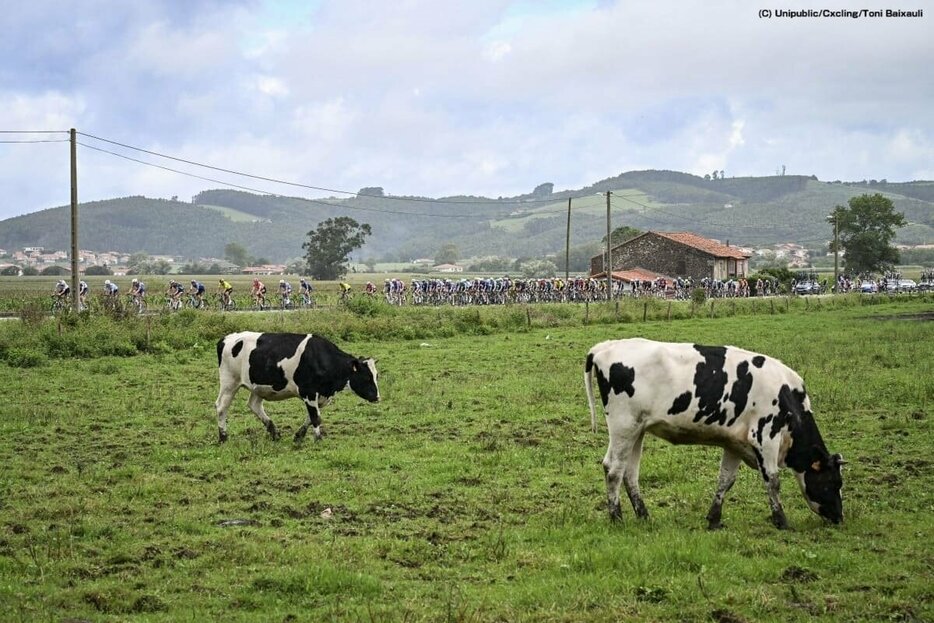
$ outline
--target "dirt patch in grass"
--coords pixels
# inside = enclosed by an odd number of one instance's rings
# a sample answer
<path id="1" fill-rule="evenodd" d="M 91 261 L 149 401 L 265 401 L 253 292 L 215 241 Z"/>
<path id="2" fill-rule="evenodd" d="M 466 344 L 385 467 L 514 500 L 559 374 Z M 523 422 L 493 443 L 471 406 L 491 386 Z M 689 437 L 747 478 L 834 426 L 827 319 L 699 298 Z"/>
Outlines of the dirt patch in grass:
<path id="1" fill-rule="evenodd" d="M 785 582 L 803 582 L 801 583 L 811 582 L 819 579 L 819 576 L 813 571 L 797 566 L 790 566 L 783 571 L 780 577 L 781 580 Z"/>

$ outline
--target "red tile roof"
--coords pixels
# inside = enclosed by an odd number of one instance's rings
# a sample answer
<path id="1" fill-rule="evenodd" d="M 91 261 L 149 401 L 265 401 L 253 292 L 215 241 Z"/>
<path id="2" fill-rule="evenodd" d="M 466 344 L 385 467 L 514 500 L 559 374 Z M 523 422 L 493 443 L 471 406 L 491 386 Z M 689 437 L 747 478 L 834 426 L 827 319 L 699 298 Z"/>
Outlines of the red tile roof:
<path id="1" fill-rule="evenodd" d="M 661 232 L 653 231 L 653 233 L 658 235 L 702 251 L 719 258 L 747 259 L 751 256 L 741 251 L 738 247 L 724 245 L 714 240 L 710 239 L 688 232 Z"/>

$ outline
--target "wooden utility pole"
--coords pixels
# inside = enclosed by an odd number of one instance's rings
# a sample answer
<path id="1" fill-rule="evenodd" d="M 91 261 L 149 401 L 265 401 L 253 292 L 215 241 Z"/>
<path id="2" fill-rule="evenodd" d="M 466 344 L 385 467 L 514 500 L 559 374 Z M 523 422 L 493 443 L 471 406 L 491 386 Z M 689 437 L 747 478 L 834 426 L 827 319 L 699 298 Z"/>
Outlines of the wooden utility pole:
<path id="1" fill-rule="evenodd" d="M 833 215 L 834 237 L 834 280 L 832 288 L 832 292 L 836 292 L 837 290 L 839 266 L 838 267 L 839 249 L 838 226 L 838 215 L 835 210 Z"/>
<path id="2" fill-rule="evenodd" d="M 567 226 L 566 229 L 566 271 L 565 282 L 569 281 L 569 253 L 570 237 L 571 215 L 571 197 L 569 197 L 568 200 Z"/>
<path id="3" fill-rule="evenodd" d="M 76 131 L 73 127 L 70 131 L 70 159 L 71 165 L 70 169 L 71 191 L 70 199 L 71 205 L 71 282 L 72 307 L 76 314 L 79 310 L 79 304 L 78 239 L 78 206 L 77 183 L 76 138 Z"/>
<path id="4" fill-rule="evenodd" d="M 606 248 L 607 248 L 605 269 L 606 273 L 607 291 L 607 301 L 612 300 L 612 255 L 611 232 L 611 212 L 610 208 L 611 202 L 611 190 L 606 191 Z"/>

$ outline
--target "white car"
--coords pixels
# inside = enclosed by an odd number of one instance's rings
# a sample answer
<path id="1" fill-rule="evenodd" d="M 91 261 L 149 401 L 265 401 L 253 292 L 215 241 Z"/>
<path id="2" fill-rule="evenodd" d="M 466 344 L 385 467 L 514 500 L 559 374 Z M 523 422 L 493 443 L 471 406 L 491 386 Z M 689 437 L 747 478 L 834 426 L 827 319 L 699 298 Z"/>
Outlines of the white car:
<path id="1" fill-rule="evenodd" d="M 864 281 L 860 283 L 860 292 L 865 293 L 875 293 L 878 291 L 878 287 L 876 283 L 872 281 Z"/>

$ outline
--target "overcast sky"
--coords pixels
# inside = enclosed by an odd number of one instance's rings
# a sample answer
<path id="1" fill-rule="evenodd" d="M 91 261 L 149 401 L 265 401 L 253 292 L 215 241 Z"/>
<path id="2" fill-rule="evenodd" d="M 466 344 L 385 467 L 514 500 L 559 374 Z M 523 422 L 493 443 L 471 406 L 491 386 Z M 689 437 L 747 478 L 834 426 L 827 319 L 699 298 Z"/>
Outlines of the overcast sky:
<path id="1" fill-rule="evenodd" d="M 527 192 L 542 182 L 554 182 L 556 190 L 575 188 L 633 169 L 671 169 L 701 174 L 723 169 L 728 176 L 773 175 L 785 164 L 788 174 L 813 174 L 822 180 L 934 179 L 934 8 L 921 18 L 760 18 L 760 9 L 813 8 L 812 2 L 568 0 L 137 0 L 0 0 L 0 130 L 76 130 L 129 145 L 219 167 L 338 190 L 382 185 L 388 194 L 507 196 Z M 0 219 L 69 203 L 68 143 L 0 144 Z M 187 177 L 78 146 L 80 201 L 133 195 L 184 199 L 220 184 Z M 146 161 L 271 192 L 317 197 L 329 195 L 199 169 L 79 136 L 79 142 Z M 927 3 L 886 0 L 873 9 L 917 9 Z M 68 135 L 1 135 L 0 141 L 62 139 Z M 827 9 L 859 9 L 867 4 L 833 0 Z"/>

